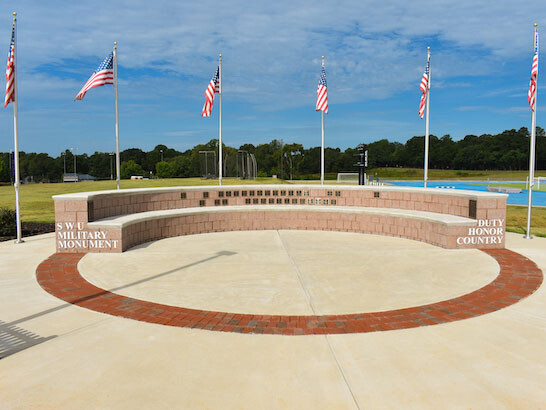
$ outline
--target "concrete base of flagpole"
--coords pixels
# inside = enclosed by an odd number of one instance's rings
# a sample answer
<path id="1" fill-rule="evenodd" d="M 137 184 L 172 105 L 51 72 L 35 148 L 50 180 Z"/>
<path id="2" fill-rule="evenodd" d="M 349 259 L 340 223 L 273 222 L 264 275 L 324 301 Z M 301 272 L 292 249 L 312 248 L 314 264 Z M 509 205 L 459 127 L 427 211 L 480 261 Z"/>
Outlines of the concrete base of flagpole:
<path id="1" fill-rule="evenodd" d="M 17 244 L 18 244 L 26 242 L 22 239 L 17 239 L 13 242 Z"/>
<path id="2" fill-rule="evenodd" d="M 533 239 L 533 237 L 531 235 L 527 234 L 526 234 L 522 237 L 525 239 Z"/>

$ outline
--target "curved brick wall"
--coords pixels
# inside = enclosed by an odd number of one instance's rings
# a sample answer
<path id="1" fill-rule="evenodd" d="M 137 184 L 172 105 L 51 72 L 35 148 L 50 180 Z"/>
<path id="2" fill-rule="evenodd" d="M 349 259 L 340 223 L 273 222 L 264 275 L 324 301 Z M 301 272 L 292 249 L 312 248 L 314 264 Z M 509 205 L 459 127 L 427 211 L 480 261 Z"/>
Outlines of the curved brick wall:
<path id="1" fill-rule="evenodd" d="M 64 252 L 119 252 L 141 243 L 162 238 L 197 233 L 257 229 L 298 229 L 333 230 L 380 234 L 414 239 L 449 248 L 496 248 L 504 246 L 504 221 L 506 209 L 506 195 L 502 194 L 467 191 L 397 187 L 358 186 L 260 185 L 240 186 L 209 186 L 137 189 L 70 194 L 55 196 L 57 250 Z M 478 239 L 469 229 L 478 227 L 481 222 L 495 224 L 493 233 L 485 239 Z M 421 213 L 434 213 L 436 222 L 411 215 L 406 218 L 393 210 Z M 147 214 L 128 222 L 123 222 L 124 217 L 143 213 Z M 463 223 L 446 220 L 442 215 L 464 218 Z M 186 209 L 191 214 L 171 216 L 171 211 Z M 381 211 L 376 213 L 358 212 L 365 209 Z M 456 241 L 466 235 L 467 239 Z"/>
<path id="2" fill-rule="evenodd" d="M 80 212 L 79 220 L 85 213 L 89 222 L 113 216 L 151 211 L 197 207 L 236 205 L 311 205 L 350 206 L 406 209 L 448 214 L 477 219 L 488 219 L 500 217 L 506 206 L 506 195 L 471 191 L 376 186 L 332 186 L 327 188 L 305 185 L 249 185 L 245 186 L 210 186 L 134 189 L 115 191 L 102 191 L 54 196 L 56 213 L 73 212 Z M 475 202 L 475 215 L 471 215 L 471 201 Z"/>
<path id="3" fill-rule="evenodd" d="M 209 212 L 200 214 L 156 219 L 135 223 L 123 228 L 123 251 L 139 244 L 164 238 L 185 235 L 227 231 L 280 229 L 289 230 L 324 230 L 376 234 L 405 238 L 422 241 L 446 248 L 455 248 L 455 239 L 469 229 L 465 226 L 457 226 L 453 227 L 429 221 L 377 214 L 338 212 L 334 210 L 329 212 L 306 210 L 262 211 L 256 210 L 232 210 L 226 209 L 221 212 Z"/>

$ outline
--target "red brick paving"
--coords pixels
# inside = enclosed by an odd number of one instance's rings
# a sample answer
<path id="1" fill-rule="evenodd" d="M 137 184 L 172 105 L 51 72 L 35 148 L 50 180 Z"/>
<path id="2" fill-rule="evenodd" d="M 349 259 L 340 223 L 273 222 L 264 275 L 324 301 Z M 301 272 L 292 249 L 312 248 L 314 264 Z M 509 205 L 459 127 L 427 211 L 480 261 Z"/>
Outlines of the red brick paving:
<path id="1" fill-rule="evenodd" d="M 388 311 L 338 315 L 291 316 L 240 314 L 199 310 L 160 304 L 119 295 L 97 287 L 86 281 L 78 272 L 77 263 L 86 254 L 55 253 L 39 265 L 36 272 L 38 283 L 49 293 L 69 303 L 99 312 L 140 321 L 178 327 L 196 328 L 216 331 L 263 334 L 297 335 L 320 334 L 361 333 L 402 329 L 446 323 L 480 316 L 507 307 L 532 294 L 539 288 L 543 280 L 543 273 L 534 262 L 519 254 L 506 249 L 481 250 L 494 258 L 500 264 L 500 273 L 491 283 L 471 293 L 452 299 L 420 306 Z"/>

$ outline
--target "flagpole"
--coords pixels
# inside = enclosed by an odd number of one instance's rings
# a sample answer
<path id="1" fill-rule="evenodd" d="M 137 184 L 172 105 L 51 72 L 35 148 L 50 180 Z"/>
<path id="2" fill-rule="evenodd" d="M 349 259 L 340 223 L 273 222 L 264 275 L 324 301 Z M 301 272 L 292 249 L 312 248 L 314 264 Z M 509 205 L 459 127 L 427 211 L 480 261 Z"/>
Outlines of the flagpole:
<path id="1" fill-rule="evenodd" d="M 426 104 L 426 119 L 425 142 L 424 170 L 424 188 L 427 189 L 428 175 L 429 151 L 429 117 L 430 95 L 430 82 L 431 78 L 430 59 L 430 47 L 427 47 L 427 64 L 429 68 L 428 79 L 427 83 Z"/>
<path id="2" fill-rule="evenodd" d="M 13 76 L 14 98 L 13 102 L 14 122 L 14 156 L 15 178 L 14 186 L 15 190 L 16 214 L 16 228 L 17 238 L 15 243 L 22 243 L 21 215 L 20 208 L 20 197 L 19 193 L 20 183 L 19 162 L 18 141 L 18 108 L 17 85 L 17 43 L 16 20 L 16 12 L 13 12 L 14 47 L 13 54 Z"/>
<path id="3" fill-rule="evenodd" d="M 530 234 L 531 226 L 532 198 L 532 193 L 534 185 L 535 154 L 536 136 L 536 111 L 538 91 L 538 72 L 535 82 L 534 101 L 532 111 L 531 137 L 530 142 L 529 178 L 528 201 L 528 205 L 527 224 L 526 233 L 524 236 L 525 239 L 532 239 L 531 232 Z M 538 26 L 535 22 L 534 26 L 535 28 L 535 34 L 534 39 L 536 42 L 536 37 L 538 34 Z"/>
<path id="4" fill-rule="evenodd" d="M 324 183 L 324 137 L 325 133 L 324 116 L 324 110 L 321 110 L 321 129 L 322 133 L 321 146 L 321 185 L 325 184 Z M 322 56 L 322 67 L 324 67 L 325 63 L 325 58 L 326 57 Z"/>
<path id="5" fill-rule="evenodd" d="M 222 145 L 222 85 L 223 87 L 222 78 L 222 54 L 219 54 L 219 112 L 219 185 L 222 186 L 223 168 Z"/>
<path id="6" fill-rule="evenodd" d="M 118 98 L 118 87 L 117 64 L 117 42 L 114 42 L 113 55 L 114 80 L 115 102 L 115 125 L 116 147 L 116 181 L 117 189 L 120 190 L 120 162 L 119 139 L 119 121 Z"/>

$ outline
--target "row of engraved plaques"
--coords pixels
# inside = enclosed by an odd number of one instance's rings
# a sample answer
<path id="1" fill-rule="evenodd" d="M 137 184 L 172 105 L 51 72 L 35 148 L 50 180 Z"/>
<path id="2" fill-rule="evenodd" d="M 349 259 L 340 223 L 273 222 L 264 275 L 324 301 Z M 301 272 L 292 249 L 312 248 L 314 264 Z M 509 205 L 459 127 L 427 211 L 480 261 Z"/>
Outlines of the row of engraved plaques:
<path id="1" fill-rule="evenodd" d="M 268 198 L 246 198 L 244 203 L 248 205 L 255 204 L 260 204 L 264 205 L 266 204 L 303 205 L 337 205 L 337 199 L 313 198 Z M 213 201 L 215 206 L 225 205 L 229 205 L 229 200 L 224 198 L 225 199 L 217 199 Z M 206 206 L 206 200 L 200 200 L 199 203 L 200 206 Z"/>
<path id="2" fill-rule="evenodd" d="M 295 196 L 299 197 L 304 196 L 309 196 L 309 191 L 295 190 L 248 190 L 244 190 L 240 191 L 217 191 L 218 198 L 240 197 L 238 196 L 244 197 L 248 196 L 251 197 L 258 196 L 258 197 L 265 196 L 267 197 L 272 196 L 280 196 L 282 197 L 287 196 L 291 197 Z M 202 193 L 204 199 L 209 198 L 209 192 L 206 191 Z M 187 197 L 186 193 L 182 191 L 181 195 L 181 199 L 186 199 Z M 335 191 L 335 197 L 341 197 L 341 191 Z M 334 191 L 327 191 L 327 196 L 334 196 Z M 271 202 L 272 197 L 268 203 L 275 203 L 275 201 Z M 259 201 L 259 203 L 265 203 L 267 202 Z M 290 203 L 298 203 L 296 202 L 290 201 Z M 283 203 L 277 201 L 276 203 Z"/>

